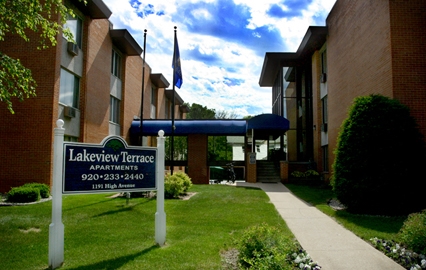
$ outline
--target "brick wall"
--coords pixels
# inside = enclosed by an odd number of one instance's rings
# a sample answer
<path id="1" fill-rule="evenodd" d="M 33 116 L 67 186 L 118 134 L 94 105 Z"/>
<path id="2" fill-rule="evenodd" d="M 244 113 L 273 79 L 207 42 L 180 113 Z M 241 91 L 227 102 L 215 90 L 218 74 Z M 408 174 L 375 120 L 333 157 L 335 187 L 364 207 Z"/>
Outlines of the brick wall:
<path id="1" fill-rule="evenodd" d="M 125 139 L 129 144 L 130 140 L 129 129 L 131 125 L 133 117 L 140 115 L 140 110 L 142 94 L 142 65 L 143 61 L 140 56 L 127 56 L 125 63 L 125 73 L 123 86 L 122 109 L 121 119 L 122 127 L 122 134 Z M 145 89 L 146 92 L 146 86 L 149 81 L 150 68 L 147 65 L 145 68 L 145 79 L 144 77 Z M 144 107 L 150 106 L 150 100 L 144 99 Z"/>
<path id="2" fill-rule="evenodd" d="M 338 0 L 327 18 L 327 23 L 329 34 L 327 41 L 328 81 L 328 109 L 329 163 L 332 164 L 334 160 L 333 152 L 336 146 L 337 137 L 342 121 L 346 119 L 348 110 L 354 98 L 361 95 L 366 95 L 374 93 L 392 97 L 392 70 L 390 20 L 389 15 L 389 1 L 358 1 Z"/>
<path id="3" fill-rule="evenodd" d="M 256 183 L 257 181 L 257 163 L 251 164 L 250 163 L 250 157 L 251 153 L 250 152 L 246 152 L 245 156 L 246 160 L 246 181 L 250 183 Z"/>
<path id="4" fill-rule="evenodd" d="M 280 161 L 280 176 L 281 182 L 286 183 L 288 183 L 289 179 L 289 165 L 288 161 Z"/>
<path id="5" fill-rule="evenodd" d="M 111 57 L 113 47 L 111 39 L 109 35 L 109 22 L 106 20 L 93 20 L 88 27 L 87 35 L 88 39 L 87 44 L 88 48 L 85 57 L 86 70 L 85 75 L 86 76 L 85 85 L 81 85 L 86 94 L 80 96 L 85 99 L 85 106 L 80 108 L 84 113 L 85 117 L 82 121 L 83 128 L 82 133 L 83 142 L 88 143 L 100 143 L 105 137 L 109 135 L 109 117 L 110 95 Z"/>
<path id="6" fill-rule="evenodd" d="M 194 184 L 209 184 L 209 168 L 207 164 L 207 147 L 208 139 L 207 135 L 196 134 L 188 135 L 188 174 Z"/>
<path id="7" fill-rule="evenodd" d="M 410 107 L 411 113 L 416 119 L 423 134 L 426 139 L 426 49 L 425 51 L 426 41 L 425 29 L 426 23 L 426 1 L 422 0 L 412 0 L 408 1 L 400 0 L 393 0 L 389 2 L 390 4 L 390 25 L 392 33 L 391 36 L 392 45 L 391 49 L 392 61 L 392 75 L 393 93 L 394 97 Z"/>
<path id="8" fill-rule="evenodd" d="M 165 119 L 165 107 L 167 103 L 167 99 L 165 95 L 165 89 L 163 88 L 157 88 L 158 99 L 157 100 L 157 118 L 160 119 Z M 170 111 L 170 115 L 171 116 L 171 113 Z M 172 118 L 170 117 L 170 119 Z"/>
<path id="9" fill-rule="evenodd" d="M 11 114 L 7 109 L 4 102 L 0 102 L 0 155 L 1 159 L 0 166 L 0 192 L 7 192 L 12 187 L 18 186 L 28 182 L 37 182 L 50 184 L 51 174 L 51 169 L 53 133 L 58 112 L 58 104 L 60 49 L 61 36 L 58 40 L 58 46 L 42 50 L 35 49 L 39 44 L 39 35 L 28 31 L 29 42 L 25 42 L 19 37 L 15 35 L 7 35 L 4 41 L 0 42 L 0 50 L 11 57 L 18 58 L 24 66 L 32 70 L 32 74 L 37 83 L 36 93 L 38 97 L 27 99 L 20 103 L 16 98 L 12 98 L 15 114 Z"/>
<path id="10" fill-rule="evenodd" d="M 426 23 L 426 2 L 422 0 L 405 1 L 401 0 L 379 1 L 348 1 L 338 0 L 327 18 L 329 34 L 327 42 L 328 59 L 329 126 L 330 164 L 334 161 L 333 151 L 335 147 L 340 126 L 347 116 L 347 112 L 354 98 L 361 95 L 380 94 L 397 99 L 410 107 L 411 113 L 416 119 L 422 133 L 426 136 L 426 59 L 424 27 Z"/>
<path id="11" fill-rule="evenodd" d="M 56 126 L 58 114 L 59 86 L 62 36 L 58 35 L 58 46 L 41 51 L 37 50 L 38 38 L 34 33 L 28 33 L 31 41 L 27 43 L 17 36 L 10 35 L 0 45 L 1 51 L 21 60 L 26 67 L 32 70 L 33 76 L 37 83 L 37 97 L 28 99 L 21 103 L 13 99 L 15 114 L 11 115 L 5 106 L 0 107 L 0 116 L 2 120 L 0 128 L 0 155 L 3 159 L 0 163 L 0 192 L 6 192 L 12 187 L 21 185 L 28 182 L 37 182 L 51 184 L 51 177 L 53 157 L 53 130 Z M 86 16 L 84 23 L 83 49 L 84 57 L 83 76 L 80 81 L 80 108 L 81 116 L 79 141 L 87 143 L 100 143 L 109 133 L 110 84 L 111 70 L 111 54 L 113 46 L 109 33 L 110 24 L 107 19 L 93 20 Z M 128 131 L 134 115 L 140 115 L 142 60 L 140 56 L 131 56 L 127 57 L 123 56 L 123 71 L 122 132 L 124 138 L 128 137 Z M 149 117 L 150 99 L 150 91 L 145 92 L 145 116 Z M 149 79 L 150 67 L 146 66 L 145 83 L 150 90 L 150 83 Z"/>

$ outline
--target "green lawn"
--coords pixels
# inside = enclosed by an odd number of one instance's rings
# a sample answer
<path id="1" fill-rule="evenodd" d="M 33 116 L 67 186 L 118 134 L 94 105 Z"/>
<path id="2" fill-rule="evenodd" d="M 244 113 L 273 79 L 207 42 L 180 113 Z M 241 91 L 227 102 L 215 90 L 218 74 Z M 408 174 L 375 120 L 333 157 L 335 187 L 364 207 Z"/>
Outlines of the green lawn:
<path id="1" fill-rule="evenodd" d="M 335 211 L 326 204 L 328 200 L 334 197 L 334 195 L 330 187 L 309 186 L 292 184 L 286 184 L 286 187 L 290 189 L 294 194 L 303 200 L 313 205 L 326 214 L 332 217 L 349 230 L 350 230 L 363 239 L 367 241 L 372 238 L 375 237 L 382 239 L 398 241 L 398 233 L 404 222 L 407 216 L 386 217 L 384 216 L 360 215 L 350 213 L 344 210 Z"/>
<path id="2" fill-rule="evenodd" d="M 220 252 L 230 248 L 246 228 L 263 222 L 280 228 L 283 234 L 292 235 L 265 193 L 261 190 L 257 189 L 219 185 L 194 185 L 189 192 L 197 192 L 190 200 L 166 200 L 165 205 L 167 231 L 166 245 L 162 247 L 155 246 L 155 232 L 154 223 L 156 207 L 156 199 L 132 198 L 129 204 L 122 198 L 109 198 L 112 194 L 78 195 L 63 196 L 63 221 L 65 228 L 65 260 L 63 269 L 221 269 Z M 33 205 L 6 207 L 0 207 L 0 255 L 1 269 L 46 269 L 48 265 L 48 229 L 51 222 L 51 201 Z"/>
<path id="3" fill-rule="evenodd" d="M 197 193 L 188 200 L 166 200 L 165 205 L 167 231 L 166 246 L 158 247 L 155 243 L 155 232 L 154 223 L 156 207 L 156 199 L 132 198 L 128 205 L 125 198 L 110 198 L 114 194 L 74 195 L 63 196 L 63 221 L 65 228 L 65 261 L 62 269 L 210 269 L 221 269 L 221 261 L 220 252 L 234 247 L 235 243 L 244 230 L 253 225 L 265 222 L 278 228 L 289 237 L 293 236 L 265 193 L 260 189 L 237 187 L 222 185 L 194 185 L 189 191 Z M 38 204 L 24 206 L 0 207 L 0 269 L 46 269 L 48 265 L 48 229 L 51 222 L 51 201 Z M 286 186 L 297 196 L 334 218 L 344 226 L 365 240 L 375 237 L 397 241 L 397 234 L 406 217 L 383 217 L 351 214 L 345 211 L 335 211 L 327 205 L 327 200 L 333 197 L 332 189 L 288 184 Z"/>

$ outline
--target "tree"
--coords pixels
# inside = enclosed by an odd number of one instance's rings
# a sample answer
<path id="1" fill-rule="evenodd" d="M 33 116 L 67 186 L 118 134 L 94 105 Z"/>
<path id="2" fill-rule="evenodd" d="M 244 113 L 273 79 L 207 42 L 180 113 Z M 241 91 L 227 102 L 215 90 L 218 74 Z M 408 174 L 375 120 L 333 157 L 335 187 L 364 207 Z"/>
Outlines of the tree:
<path id="1" fill-rule="evenodd" d="M 40 33 L 39 45 L 36 49 L 44 49 L 49 47 L 49 42 L 51 46 L 56 46 L 56 36 L 63 30 L 65 37 L 69 40 L 73 40 L 72 34 L 69 30 L 62 27 L 66 22 L 68 14 L 74 15 L 71 9 L 67 8 L 61 1 L 55 0 L 20 0 L 18 1 L 6 0 L 0 2 L 0 42 L 5 40 L 8 35 L 18 35 L 26 42 L 30 41 L 26 31 L 31 31 Z M 14 114 L 12 103 L 12 98 L 16 97 L 19 101 L 23 101 L 24 99 L 36 96 L 36 81 L 33 79 L 31 71 L 21 64 L 20 60 L 12 58 L 0 51 L 0 101 L 4 101 L 9 111 Z M 50 20 L 53 15 L 59 15 L 59 21 Z"/>
<path id="2" fill-rule="evenodd" d="M 332 183 L 333 189 L 338 199 L 347 206 L 349 211 L 373 214 L 405 214 L 421 210 L 426 207 L 426 202 L 423 198 L 426 184 L 423 173 L 423 167 L 426 162 L 425 147 L 423 138 L 414 119 L 410 114 L 409 109 L 398 101 L 379 95 L 371 95 L 356 98 L 347 118 L 344 122 L 338 138 L 335 161 L 333 165 L 334 173 Z"/>
<path id="3" fill-rule="evenodd" d="M 217 119 L 235 119 L 237 118 L 237 114 L 233 111 L 229 112 L 224 110 L 220 110 L 216 112 L 215 117 Z"/>
<path id="4" fill-rule="evenodd" d="M 211 161 L 231 161 L 233 157 L 233 152 L 232 145 L 227 143 L 227 136 L 210 136 L 208 139 L 208 160 Z"/>
<path id="5" fill-rule="evenodd" d="M 187 115 L 187 119 L 215 119 L 215 114 L 216 114 L 214 109 L 209 109 L 205 106 L 203 106 L 199 104 L 194 103 L 190 106 L 189 107 L 189 112 Z"/>
<path id="6" fill-rule="evenodd" d="M 187 159 L 187 148 L 188 150 L 187 136 L 173 136 L 173 160 L 178 161 L 186 161 Z M 167 136 L 165 142 L 165 159 L 167 160 L 171 160 L 171 136 Z"/>

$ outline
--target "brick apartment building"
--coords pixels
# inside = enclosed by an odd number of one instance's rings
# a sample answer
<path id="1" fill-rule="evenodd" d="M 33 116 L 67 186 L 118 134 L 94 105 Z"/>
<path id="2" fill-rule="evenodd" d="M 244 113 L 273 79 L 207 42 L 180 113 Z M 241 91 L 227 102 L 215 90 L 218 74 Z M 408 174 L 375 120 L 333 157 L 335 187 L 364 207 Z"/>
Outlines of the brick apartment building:
<path id="1" fill-rule="evenodd" d="M 326 27 L 309 27 L 299 47 L 297 52 L 268 52 L 265 56 L 259 84 L 265 87 L 272 87 L 273 97 L 273 113 L 286 117 L 290 122 L 290 129 L 283 139 L 287 156 L 286 165 L 288 172 L 284 179 L 294 170 L 304 170 L 312 161 L 327 180 L 334 158 L 333 152 L 337 144 L 338 133 L 342 123 L 347 116 L 348 110 L 355 97 L 372 94 L 381 94 L 398 100 L 409 107 L 419 126 L 422 133 L 426 138 L 426 49 L 426 34 L 425 30 L 426 20 L 426 1 L 422 0 L 400 0 L 360 1 L 337 0 L 326 20 Z"/>
<path id="2" fill-rule="evenodd" d="M 77 44 L 70 43 L 60 34 L 57 38 L 57 46 L 42 50 L 37 50 L 38 34 L 29 33 L 31 42 L 25 42 L 16 35 L 8 35 L 4 41 L 0 42 L 0 50 L 9 56 L 20 59 L 23 65 L 32 70 L 33 77 L 37 83 L 37 96 L 21 103 L 14 99 L 13 106 L 15 114 L 11 114 L 4 105 L 0 109 L 0 116 L 2 120 L 0 126 L 0 192 L 7 192 L 11 188 L 30 182 L 37 182 L 51 184 L 52 178 L 53 148 L 53 132 L 58 118 L 63 119 L 65 123 L 65 140 L 89 143 L 100 143 L 107 135 L 117 135 L 123 137 L 129 144 L 142 142 L 130 142 L 129 129 L 135 116 L 140 117 L 141 113 L 143 60 L 141 57 L 142 49 L 126 29 L 114 29 L 109 20 L 111 12 L 101 0 L 88 0 L 86 5 L 78 1 L 65 1 L 66 5 L 73 9 L 77 17 L 68 19 L 67 24 L 72 31 Z M 166 90 L 169 84 L 162 74 L 152 74 L 149 66 L 145 64 L 143 117 L 147 119 L 154 118 L 169 118 L 171 114 L 171 97 Z M 180 97 L 176 94 L 175 115 L 177 119 L 185 117 L 186 110 Z M 156 144 L 147 136 L 144 140 L 144 145 Z"/>

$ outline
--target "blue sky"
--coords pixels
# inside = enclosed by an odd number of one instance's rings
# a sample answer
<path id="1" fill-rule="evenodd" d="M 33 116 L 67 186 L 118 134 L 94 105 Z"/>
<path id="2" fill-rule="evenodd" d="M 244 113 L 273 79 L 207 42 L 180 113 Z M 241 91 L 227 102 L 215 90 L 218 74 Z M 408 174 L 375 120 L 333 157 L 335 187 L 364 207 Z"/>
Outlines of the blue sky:
<path id="1" fill-rule="evenodd" d="M 183 83 L 180 89 L 176 88 L 177 93 L 189 104 L 197 103 L 217 111 L 231 112 L 241 118 L 245 116 L 271 112 L 272 96 L 270 87 L 259 87 L 259 80 L 264 58 L 266 52 L 295 52 L 310 25 L 325 26 L 325 20 L 336 0 L 183 0 L 103 0 L 112 12 L 110 19 L 115 29 L 127 28 L 142 48 L 144 28 L 147 30 L 145 59 L 154 73 L 162 73 L 170 83 L 172 88 L 173 74 L 172 66 L 174 26 L 177 26 L 177 32 L 183 77 Z"/>

